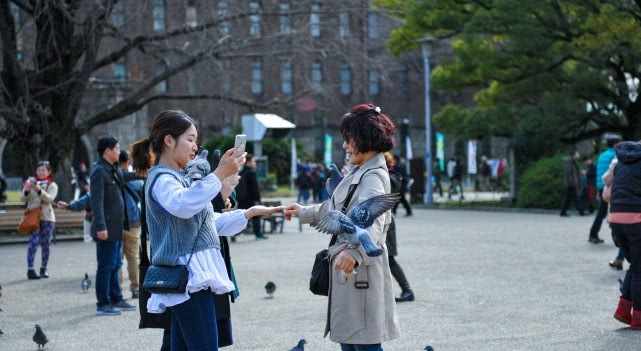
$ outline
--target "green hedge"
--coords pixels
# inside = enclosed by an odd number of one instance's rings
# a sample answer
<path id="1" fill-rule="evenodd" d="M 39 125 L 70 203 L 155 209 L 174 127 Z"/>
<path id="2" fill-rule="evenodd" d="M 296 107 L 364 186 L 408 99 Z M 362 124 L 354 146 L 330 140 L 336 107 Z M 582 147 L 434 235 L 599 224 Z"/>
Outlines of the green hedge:
<path id="1" fill-rule="evenodd" d="M 522 175 L 519 182 L 519 189 L 517 199 L 517 206 L 523 208 L 561 209 L 565 192 L 563 164 L 565 156 L 557 155 L 552 157 L 544 158 L 532 163 Z"/>

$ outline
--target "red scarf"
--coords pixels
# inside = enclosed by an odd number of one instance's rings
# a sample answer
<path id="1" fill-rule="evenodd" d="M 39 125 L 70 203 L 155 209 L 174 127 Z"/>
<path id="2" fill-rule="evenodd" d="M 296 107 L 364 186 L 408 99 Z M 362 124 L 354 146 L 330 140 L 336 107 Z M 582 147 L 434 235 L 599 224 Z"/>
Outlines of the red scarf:
<path id="1" fill-rule="evenodd" d="M 52 182 L 52 180 L 51 176 L 49 176 L 45 178 L 41 178 L 36 176 L 36 182 L 46 180 L 48 184 Z"/>

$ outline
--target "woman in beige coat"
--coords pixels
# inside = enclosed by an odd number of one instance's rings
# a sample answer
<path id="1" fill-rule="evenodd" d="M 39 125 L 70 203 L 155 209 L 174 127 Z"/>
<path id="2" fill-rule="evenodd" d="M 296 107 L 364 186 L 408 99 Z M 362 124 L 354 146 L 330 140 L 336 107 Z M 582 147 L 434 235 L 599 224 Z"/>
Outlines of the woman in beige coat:
<path id="1" fill-rule="evenodd" d="M 52 179 L 52 169 L 48 161 L 40 161 L 37 166 L 36 173 L 36 177 L 31 177 L 25 181 L 21 197 L 21 201 L 27 202 L 27 209 L 41 207 L 40 220 L 40 227 L 29 234 L 29 240 L 27 256 L 28 270 L 27 275 L 28 279 L 33 279 L 48 278 L 47 266 L 49 258 L 50 247 L 55 227 L 55 217 L 52 204 L 53 204 L 58 192 L 58 186 Z M 35 255 L 39 245 L 41 248 L 41 259 L 40 274 L 35 273 L 34 265 Z"/>
<path id="2" fill-rule="evenodd" d="M 342 236 L 338 236 L 334 245 L 330 246 L 329 251 L 333 269 L 330 275 L 330 286 L 325 337 L 329 332 L 331 341 L 341 343 L 341 351 L 382 351 L 381 343 L 399 337 L 400 333 L 389 266 L 387 248 L 385 244 L 387 229 L 391 221 L 391 212 L 388 211 L 376 219 L 371 227 L 366 228 L 377 246 L 383 249 L 383 254 L 376 257 L 368 257 L 361 246 L 352 248 Z M 285 215 L 287 219 L 297 215 L 303 223 L 313 223 L 329 210 L 341 210 L 351 188 L 356 187 L 353 195 L 347 207 L 347 216 L 351 213 L 352 208 L 357 204 L 372 197 L 390 192 L 390 181 L 383 153 L 393 148 L 395 127 L 387 115 L 381 113 L 380 108 L 370 104 L 362 104 L 354 107 L 341 119 L 339 129 L 344 138 L 343 148 L 350 163 L 354 166 L 335 189 L 330 199 L 320 204 L 305 206 L 291 204 L 286 208 Z"/>

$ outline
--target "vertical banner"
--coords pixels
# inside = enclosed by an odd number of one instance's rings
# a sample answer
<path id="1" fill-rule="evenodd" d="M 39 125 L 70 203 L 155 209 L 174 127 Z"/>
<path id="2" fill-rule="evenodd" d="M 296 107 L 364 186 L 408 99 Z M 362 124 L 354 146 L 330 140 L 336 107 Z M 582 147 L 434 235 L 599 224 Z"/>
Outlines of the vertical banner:
<path id="1" fill-rule="evenodd" d="M 327 167 L 332 163 L 332 157 L 333 149 L 332 145 L 333 141 L 333 137 L 331 135 L 325 134 L 324 143 L 324 162 Z"/>
<path id="2" fill-rule="evenodd" d="M 444 139 L 444 134 L 436 132 L 438 133 L 434 134 L 436 135 L 436 155 L 439 159 L 438 167 L 440 172 L 443 172 L 444 168 L 444 143 L 445 143 Z"/>
<path id="3" fill-rule="evenodd" d="M 290 179 L 290 190 L 293 195 L 295 191 L 295 186 L 294 186 L 296 175 L 297 177 L 297 153 L 295 137 L 291 137 L 291 158 Z"/>
<path id="4" fill-rule="evenodd" d="M 407 158 L 405 163 L 406 165 L 406 173 L 409 174 L 410 172 L 410 160 L 414 159 L 412 149 L 410 136 L 408 134 L 406 137 L 406 158 Z"/>
<path id="5" fill-rule="evenodd" d="M 467 173 L 470 174 L 476 174 L 477 172 L 477 166 L 476 162 L 477 156 L 477 141 L 475 140 L 469 140 L 468 143 L 468 149 L 467 162 L 468 166 Z"/>

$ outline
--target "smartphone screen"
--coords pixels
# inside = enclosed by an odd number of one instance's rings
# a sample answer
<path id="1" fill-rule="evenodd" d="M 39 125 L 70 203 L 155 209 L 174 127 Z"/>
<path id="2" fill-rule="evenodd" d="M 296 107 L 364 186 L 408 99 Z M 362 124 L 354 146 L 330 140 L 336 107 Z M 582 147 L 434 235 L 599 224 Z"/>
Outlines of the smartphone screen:
<path id="1" fill-rule="evenodd" d="M 236 135 L 235 140 L 234 148 L 237 149 L 240 147 L 240 153 L 241 153 L 245 152 L 245 148 L 247 136 L 244 134 L 238 134 L 240 135 Z"/>

